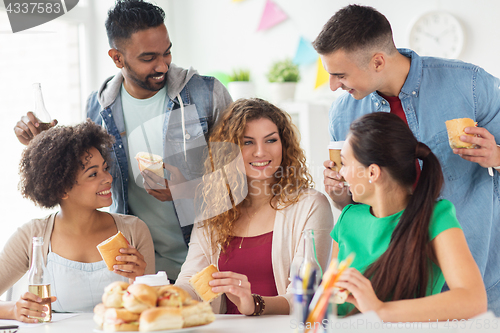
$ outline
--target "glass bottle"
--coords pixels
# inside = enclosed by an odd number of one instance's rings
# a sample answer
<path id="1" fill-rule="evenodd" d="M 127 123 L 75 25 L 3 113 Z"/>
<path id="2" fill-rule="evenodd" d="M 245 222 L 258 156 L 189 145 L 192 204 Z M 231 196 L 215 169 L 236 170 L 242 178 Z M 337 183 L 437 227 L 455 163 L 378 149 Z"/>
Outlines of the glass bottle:
<path id="1" fill-rule="evenodd" d="M 42 252 L 43 241 L 43 237 L 33 237 L 33 248 L 32 261 L 28 277 L 28 291 L 40 297 L 42 300 L 40 304 L 42 304 L 48 307 L 45 317 L 31 317 L 38 319 L 39 322 L 47 322 L 51 321 L 51 293 L 50 289 L 51 281 L 51 277 L 49 272 L 46 268 Z"/>
<path id="2" fill-rule="evenodd" d="M 293 279 L 292 277 L 294 293 L 293 316 L 297 323 L 297 328 L 296 332 L 304 332 L 306 322 L 309 312 L 309 306 L 316 290 L 320 284 L 322 276 L 322 270 L 317 259 L 316 255 L 314 237 L 314 231 L 311 229 L 307 229 L 303 231 L 304 245 L 304 258 L 299 267 L 292 267 Z"/>
<path id="3" fill-rule="evenodd" d="M 41 89 L 40 83 L 34 83 L 33 88 L 35 104 L 35 108 L 34 113 L 37 118 L 40 122 L 38 128 L 42 131 L 49 129 L 52 125 L 52 119 L 45 107 Z"/>

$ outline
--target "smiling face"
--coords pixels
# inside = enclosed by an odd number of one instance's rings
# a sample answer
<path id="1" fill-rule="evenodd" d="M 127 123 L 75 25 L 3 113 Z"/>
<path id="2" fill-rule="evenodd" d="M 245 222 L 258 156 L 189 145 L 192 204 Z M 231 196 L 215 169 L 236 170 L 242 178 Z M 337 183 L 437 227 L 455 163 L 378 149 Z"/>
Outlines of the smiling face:
<path id="1" fill-rule="evenodd" d="M 326 55 L 320 55 L 322 61 L 325 69 L 330 74 L 329 79 L 330 89 L 334 91 L 340 88 L 349 92 L 353 98 L 360 100 L 376 90 L 376 81 L 375 73 L 370 70 L 370 64 L 360 65 L 363 61 L 359 59 L 362 56 L 347 53 L 342 49 Z"/>
<path id="2" fill-rule="evenodd" d="M 142 99 L 152 97 L 159 90 L 164 87 L 166 80 L 166 74 L 172 61 L 171 48 L 172 45 L 165 25 L 161 24 L 160 26 L 139 31 L 131 35 L 131 37 L 118 45 L 119 50 L 115 55 L 110 54 L 118 67 L 122 69 L 122 73 L 124 77 L 124 85 L 127 91 L 135 98 Z M 115 59 L 118 55 L 119 59 Z"/>
<path id="3" fill-rule="evenodd" d="M 272 179 L 275 173 L 280 167 L 282 160 L 282 145 L 277 126 L 272 121 L 267 118 L 262 118 L 250 121 L 246 124 L 244 132 L 242 151 L 243 159 L 245 163 L 245 169 L 248 179 L 263 180 Z"/>
<path id="4" fill-rule="evenodd" d="M 111 189 L 112 177 L 109 172 L 109 168 L 107 164 L 100 153 L 96 148 L 92 147 L 87 153 L 82 156 L 81 160 L 84 167 L 78 171 L 76 179 L 76 184 L 68 191 L 62 199 L 61 205 L 68 204 L 72 204 L 81 207 L 86 207 L 90 209 L 95 209 L 109 206 L 112 204 Z"/>
<path id="5" fill-rule="evenodd" d="M 369 184 L 368 169 L 355 158 L 348 137 L 345 142 L 341 151 L 341 156 L 342 166 L 340 173 L 349 185 L 353 201 L 362 203 L 369 204 L 369 198 L 372 192 L 373 184 Z"/>

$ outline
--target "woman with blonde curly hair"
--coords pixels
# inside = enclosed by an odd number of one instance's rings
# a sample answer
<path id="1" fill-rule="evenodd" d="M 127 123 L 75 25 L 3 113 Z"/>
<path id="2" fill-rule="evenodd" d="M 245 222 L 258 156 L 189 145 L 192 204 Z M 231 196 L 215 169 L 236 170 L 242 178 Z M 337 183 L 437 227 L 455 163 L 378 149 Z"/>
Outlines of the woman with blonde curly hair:
<path id="1" fill-rule="evenodd" d="M 176 284 L 188 290 L 194 297 L 199 298 L 188 282 L 192 276 L 210 264 L 217 266 L 220 272 L 213 274 L 214 280 L 210 282 L 213 292 L 226 294 L 211 303 L 215 312 L 220 313 L 253 315 L 268 314 L 289 314 L 292 297 L 290 281 L 290 270 L 293 264 L 300 264 L 304 255 L 304 240 L 302 232 L 306 229 L 314 229 L 318 261 L 324 269 L 328 263 L 332 243 L 328 236 L 333 227 L 333 218 L 331 208 L 325 196 L 312 188 L 312 179 L 307 169 L 304 152 L 300 147 L 298 133 L 288 114 L 265 100 L 255 99 L 239 99 L 231 105 L 211 134 L 209 140 L 209 157 L 206 163 L 208 172 L 197 192 L 204 218 L 194 226 L 187 257 Z"/>

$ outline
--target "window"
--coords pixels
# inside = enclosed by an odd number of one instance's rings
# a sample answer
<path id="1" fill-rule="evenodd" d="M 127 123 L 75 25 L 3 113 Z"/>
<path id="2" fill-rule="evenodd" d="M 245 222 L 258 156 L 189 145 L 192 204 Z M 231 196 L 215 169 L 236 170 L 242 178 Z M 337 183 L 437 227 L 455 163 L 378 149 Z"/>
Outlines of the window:
<path id="1" fill-rule="evenodd" d="M 56 118 L 62 124 L 74 124 L 83 120 L 81 94 L 79 49 L 79 24 L 68 20 L 58 19 L 26 31 L 13 34 L 5 11 L 0 11 L 0 108 L 2 116 L 0 135 L 2 146 L 2 161 L 0 165 L 0 197 L 2 216 L 0 239 L 0 250 L 17 227 L 34 218 L 42 218 L 53 211 L 38 208 L 30 201 L 22 197 L 17 187 L 19 181 L 18 166 L 24 146 L 18 142 L 13 130 L 14 126 L 27 111 L 33 110 L 34 106 L 32 83 L 40 81 L 46 107 L 52 118 Z"/>

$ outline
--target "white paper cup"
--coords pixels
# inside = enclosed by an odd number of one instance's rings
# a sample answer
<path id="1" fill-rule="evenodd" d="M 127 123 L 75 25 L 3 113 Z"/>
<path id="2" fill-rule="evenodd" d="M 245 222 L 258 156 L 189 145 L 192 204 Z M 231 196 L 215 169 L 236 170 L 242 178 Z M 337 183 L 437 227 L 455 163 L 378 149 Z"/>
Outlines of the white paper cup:
<path id="1" fill-rule="evenodd" d="M 141 284 L 145 284 L 154 287 L 168 285 L 170 284 L 167 275 L 165 271 L 160 271 L 156 274 L 139 276 L 138 275 L 133 283 Z"/>

